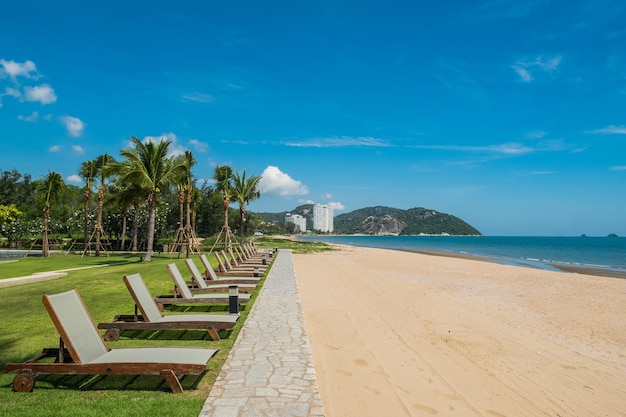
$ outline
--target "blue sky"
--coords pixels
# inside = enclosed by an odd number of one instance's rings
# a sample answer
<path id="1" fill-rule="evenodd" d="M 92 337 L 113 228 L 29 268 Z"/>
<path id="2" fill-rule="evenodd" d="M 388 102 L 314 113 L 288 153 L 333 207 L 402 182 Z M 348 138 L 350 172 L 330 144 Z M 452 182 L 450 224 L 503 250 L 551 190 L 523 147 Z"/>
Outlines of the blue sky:
<path id="1" fill-rule="evenodd" d="M 119 1 L 96 2 L 58 1 L 1 2 L 0 10 L 0 169 L 31 174 L 36 179 L 53 170 L 74 184 L 80 163 L 106 152 L 119 158 L 119 150 L 128 146 L 128 137 L 173 139 L 172 152 L 193 151 L 198 162 L 193 172 L 201 179 L 211 178 L 215 165 L 229 164 L 236 170 L 263 176 L 261 199 L 250 204 L 250 211 L 284 212 L 308 201 L 334 205 L 336 215 L 376 204 L 400 208 L 425 207 L 458 216 L 488 235 L 626 235 L 626 3 L 620 0 L 587 1 L 497 0 L 473 1 Z"/>

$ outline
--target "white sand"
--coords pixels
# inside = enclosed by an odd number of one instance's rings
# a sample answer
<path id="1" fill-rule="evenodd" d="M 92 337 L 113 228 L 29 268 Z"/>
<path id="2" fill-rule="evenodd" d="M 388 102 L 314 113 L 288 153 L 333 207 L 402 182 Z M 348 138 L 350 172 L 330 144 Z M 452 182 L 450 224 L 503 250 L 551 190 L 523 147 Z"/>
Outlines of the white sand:
<path id="1" fill-rule="evenodd" d="M 323 403 L 328 416 L 504 416 L 626 416 L 626 280 L 500 265 L 479 261 L 378 249 L 342 247 L 342 252 L 293 255 Z"/>

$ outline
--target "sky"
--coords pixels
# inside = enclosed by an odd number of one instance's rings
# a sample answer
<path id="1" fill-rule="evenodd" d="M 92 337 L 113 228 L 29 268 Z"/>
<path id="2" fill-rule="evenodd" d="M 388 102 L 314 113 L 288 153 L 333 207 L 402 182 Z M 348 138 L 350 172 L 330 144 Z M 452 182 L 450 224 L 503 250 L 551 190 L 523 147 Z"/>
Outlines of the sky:
<path id="1" fill-rule="evenodd" d="M 200 183 L 211 178 L 216 166 L 229 165 L 236 171 L 261 176 L 261 198 L 247 206 L 253 212 L 283 212 L 309 202 L 332 205 L 335 215 L 379 205 L 405 209 L 423 207 L 458 216 L 486 235 L 587 236 L 626 235 L 626 2 L 619 0 L 562 1 L 534 0 L 430 1 L 191 1 L 0 1 L 0 170 L 16 170 L 37 180 L 51 171 L 60 173 L 68 183 L 83 186 L 77 174 L 81 163 L 107 153 L 119 159 L 131 136 L 146 140 L 172 140 L 172 155 L 191 150 L 197 161 L 193 171 Z"/>

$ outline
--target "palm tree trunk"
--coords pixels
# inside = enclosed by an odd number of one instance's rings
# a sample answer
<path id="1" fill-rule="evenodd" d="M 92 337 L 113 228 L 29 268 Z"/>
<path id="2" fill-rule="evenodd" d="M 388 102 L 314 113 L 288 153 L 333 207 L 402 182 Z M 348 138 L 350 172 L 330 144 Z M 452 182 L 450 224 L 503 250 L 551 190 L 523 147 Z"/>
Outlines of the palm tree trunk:
<path id="1" fill-rule="evenodd" d="M 122 228 L 120 240 L 120 250 L 123 251 L 125 247 L 125 242 L 127 227 L 127 221 L 128 209 L 124 208 L 122 212 Z"/>
<path id="2" fill-rule="evenodd" d="M 132 235 L 132 245 L 131 249 L 133 252 L 137 252 L 138 248 L 138 240 L 139 218 L 139 205 L 135 203 L 134 208 L 133 224 Z"/>
<path id="3" fill-rule="evenodd" d="M 103 210 L 104 190 L 101 188 L 98 194 L 98 208 L 97 221 L 95 235 L 95 244 L 96 248 L 95 251 L 95 257 L 100 256 L 100 239 L 102 228 L 102 214 Z"/>
<path id="4" fill-rule="evenodd" d="M 42 240 L 42 257 L 46 258 L 50 256 L 49 249 L 48 232 L 49 218 L 49 214 L 50 208 L 47 204 L 44 210 L 44 219 L 43 228 L 42 235 L 43 233 Z"/>
<path id="5" fill-rule="evenodd" d="M 155 228 L 155 222 L 156 200 L 156 194 L 152 192 L 149 198 L 149 210 L 148 229 L 147 244 L 145 261 L 150 262 L 152 257 L 154 240 Z"/>
<path id="6" fill-rule="evenodd" d="M 83 243 L 86 248 L 87 242 L 88 244 L 89 230 L 89 201 L 91 197 L 91 195 L 90 191 L 85 191 L 84 196 L 84 216 L 83 214 L 84 219 L 83 232 Z"/>
<path id="7" fill-rule="evenodd" d="M 242 205 L 240 208 L 240 216 L 241 220 L 240 233 L 240 244 L 244 244 L 245 234 L 245 227 L 244 229 L 245 223 L 245 206 Z"/>

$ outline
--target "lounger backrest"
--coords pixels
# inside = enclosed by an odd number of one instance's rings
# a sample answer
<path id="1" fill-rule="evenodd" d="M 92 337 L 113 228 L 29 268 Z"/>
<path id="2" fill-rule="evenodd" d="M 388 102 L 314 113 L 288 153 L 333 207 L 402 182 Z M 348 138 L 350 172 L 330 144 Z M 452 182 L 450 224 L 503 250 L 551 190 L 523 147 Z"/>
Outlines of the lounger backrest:
<path id="1" fill-rule="evenodd" d="M 201 253 L 200 257 L 202 263 L 209 276 L 208 275 L 207 279 L 212 280 L 217 280 L 218 278 L 206 255 Z"/>
<path id="2" fill-rule="evenodd" d="M 167 264 L 168 271 L 170 272 L 171 277 L 175 284 L 177 288 L 180 292 L 183 298 L 194 298 L 186 283 L 176 264 Z"/>
<path id="3" fill-rule="evenodd" d="M 208 287 L 196 265 L 191 258 L 186 258 L 185 261 L 187 267 L 191 273 L 192 274 L 192 278 L 199 288 L 204 289 L 208 288 Z"/>
<path id="4" fill-rule="evenodd" d="M 92 318 L 86 308 L 82 299 L 75 289 L 70 291 L 58 294 L 43 296 L 43 302 L 48 312 L 72 358 L 77 363 L 88 363 L 108 352 L 108 348 L 105 344 L 94 323 Z"/>
<path id="5" fill-rule="evenodd" d="M 225 265 L 228 270 L 232 269 L 232 265 L 225 251 L 226 250 L 221 250 L 221 254 L 223 258 L 224 262 Z"/>
<path id="6" fill-rule="evenodd" d="M 214 255 L 217 260 L 219 265 L 219 269 L 224 273 L 228 271 L 223 263 L 221 258 L 218 253 L 219 252 L 214 252 Z"/>
<path id="7" fill-rule="evenodd" d="M 155 301 L 152 297 L 149 290 L 140 274 L 136 273 L 131 275 L 124 276 L 123 280 L 132 296 L 136 304 L 139 308 L 146 322 L 157 322 L 163 317 Z"/>
<path id="8" fill-rule="evenodd" d="M 232 247 L 228 249 L 231 256 L 231 261 L 234 266 L 239 266 L 239 263 L 236 256 L 235 255 Z"/>

